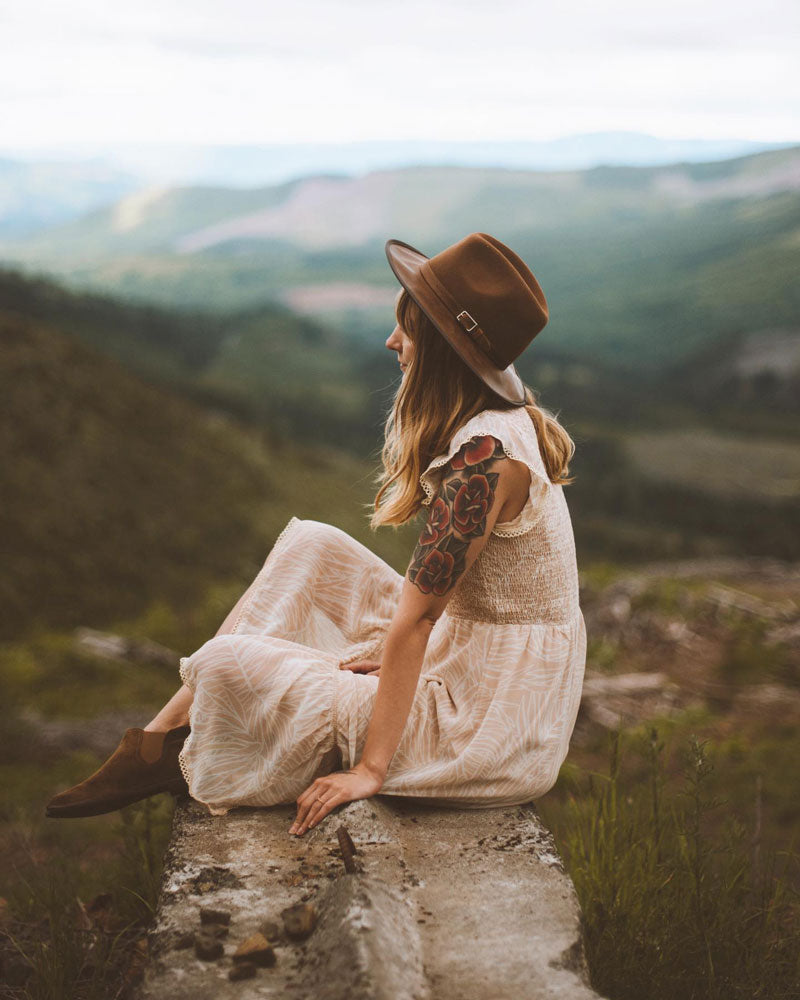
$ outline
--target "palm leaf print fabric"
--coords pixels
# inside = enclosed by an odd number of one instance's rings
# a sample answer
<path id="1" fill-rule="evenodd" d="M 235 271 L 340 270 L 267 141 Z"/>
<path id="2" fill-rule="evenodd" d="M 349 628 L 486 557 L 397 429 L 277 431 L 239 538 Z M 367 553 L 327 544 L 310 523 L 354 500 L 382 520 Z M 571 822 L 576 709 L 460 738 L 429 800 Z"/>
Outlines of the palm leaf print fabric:
<path id="1" fill-rule="evenodd" d="M 471 437 L 492 434 L 509 457 L 525 463 L 532 473 L 529 499 L 521 513 L 510 522 L 497 523 L 480 555 L 459 584 L 431 632 L 412 707 L 380 793 L 469 808 L 516 804 L 541 797 L 552 787 L 567 753 L 578 710 L 585 666 L 586 629 L 578 601 L 578 580 L 573 533 L 562 487 L 550 483 L 539 452 L 535 428 L 524 407 L 511 410 L 485 410 L 466 422 L 453 437 L 447 452 L 433 459 L 420 477 L 428 505 L 438 489 L 441 468 Z M 212 638 L 180 663 L 180 677 L 195 694 L 190 713 L 191 731 L 179 759 L 192 796 L 218 815 L 236 806 L 263 806 L 296 801 L 338 747 L 344 770 L 359 762 L 380 678 L 341 668 L 350 661 L 380 658 L 384 639 L 400 599 L 403 576 L 341 529 L 317 520 L 290 518 L 249 589 L 232 632 Z"/>

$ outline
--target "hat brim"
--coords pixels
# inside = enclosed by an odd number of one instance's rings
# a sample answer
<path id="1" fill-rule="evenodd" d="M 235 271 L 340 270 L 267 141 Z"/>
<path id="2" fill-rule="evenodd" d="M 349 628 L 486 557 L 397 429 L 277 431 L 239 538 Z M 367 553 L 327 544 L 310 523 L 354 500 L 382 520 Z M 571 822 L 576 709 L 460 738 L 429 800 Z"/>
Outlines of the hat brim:
<path id="1" fill-rule="evenodd" d="M 403 241 L 391 239 L 385 243 L 385 250 L 389 264 L 396 278 L 449 343 L 472 370 L 503 399 L 518 406 L 525 405 L 525 392 L 523 384 L 512 363 L 503 370 L 494 364 L 460 325 L 453 314 L 421 272 L 421 268 L 429 259 L 425 254 Z"/>

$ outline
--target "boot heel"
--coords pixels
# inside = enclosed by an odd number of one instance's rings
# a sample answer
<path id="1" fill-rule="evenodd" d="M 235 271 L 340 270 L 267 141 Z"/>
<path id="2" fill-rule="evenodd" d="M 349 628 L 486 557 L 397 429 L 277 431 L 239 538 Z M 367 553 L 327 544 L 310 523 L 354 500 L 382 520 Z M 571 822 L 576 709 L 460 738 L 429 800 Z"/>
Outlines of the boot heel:
<path id="1" fill-rule="evenodd" d="M 188 786 L 183 777 L 170 782 L 166 785 L 164 790 L 176 798 L 178 798 L 184 795 L 188 795 Z"/>

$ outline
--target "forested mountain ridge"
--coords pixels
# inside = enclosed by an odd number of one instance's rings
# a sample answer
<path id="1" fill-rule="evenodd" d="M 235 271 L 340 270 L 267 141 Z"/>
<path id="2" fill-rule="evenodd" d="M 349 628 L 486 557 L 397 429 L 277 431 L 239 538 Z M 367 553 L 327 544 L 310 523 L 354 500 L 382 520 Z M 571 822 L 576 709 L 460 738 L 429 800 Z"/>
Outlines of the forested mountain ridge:
<path id="1" fill-rule="evenodd" d="M 46 270 L 75 287 L 100 289 L 136 301 L 228 314 L 281 301 L 369 347 L 383 342 L 396 286 L 382 251 L 386 237 L 402 238 L 430 255 L 471 231 L 488 231 L 513 246 L 533 269 L 547 293 L 551 321 L 536 345 L 581 358 L 587 365 L 654 373 L 684 362 L 719 341 L 776 329 L 800 329 L 800 292 L 795 278 L 800 262 L 796 233 L 800 224 L 800 146 L 721 161 L 650 167 L 603 167 L 574 171 L 530 171 L 438 166 L 375 171 L 361 177 L 311 176 L 268 187 L 243 190 L 218 187 L 154 188 L 136 192 L 109 206 L 30 238 L 0 243 L 0 256 L 10 264 Z M 521 362 L 532 374 L 535 351 Z"/>

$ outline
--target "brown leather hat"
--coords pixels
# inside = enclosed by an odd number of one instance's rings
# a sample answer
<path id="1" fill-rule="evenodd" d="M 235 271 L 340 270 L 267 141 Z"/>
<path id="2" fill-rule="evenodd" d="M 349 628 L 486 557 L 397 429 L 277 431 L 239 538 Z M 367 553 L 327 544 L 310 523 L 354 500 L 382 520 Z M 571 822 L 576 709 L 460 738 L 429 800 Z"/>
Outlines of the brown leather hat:
<path id="1" fill-rule="evenodd" d="M 536 278 L 521 258 L 500 241 L 485 233 L 473 233 L 430 258 L 408 244 L 394 238 L 386 241 L 385 252 L 395 276 L 445 338 L 475 373 L 504 399 L 519 406 L 525 403 L 523 384 L 512 363 L 525 349 L 548 322 L 549 314 L 544 293 Z"/>

